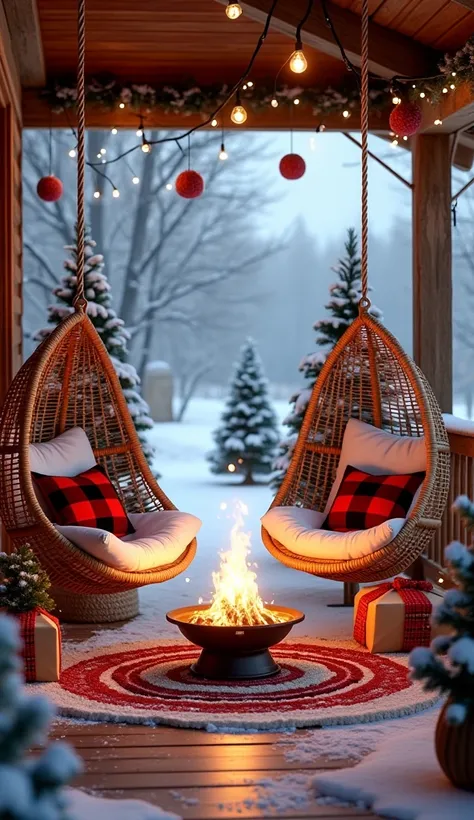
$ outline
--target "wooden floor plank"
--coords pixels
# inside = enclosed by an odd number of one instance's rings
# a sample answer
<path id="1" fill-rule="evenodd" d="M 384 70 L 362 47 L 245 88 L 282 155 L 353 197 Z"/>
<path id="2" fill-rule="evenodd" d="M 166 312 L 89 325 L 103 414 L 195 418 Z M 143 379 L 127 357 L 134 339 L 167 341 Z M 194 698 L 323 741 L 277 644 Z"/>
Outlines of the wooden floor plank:
<path id="1" fill-rule="evenodd" d="M 196 745 L 200 746 L 215 745 L 240 745 L 271 744 L 281 739 L 281 734 L 275 733 L 236 734 L 212 733 L 202 730 L 184 729 L 169 727 L 161 727 L 151 728 L 146 726 L 119 724 L 81 724 L 57 722 L 52 727 L 51 736 L 58 738 L 68 738 L 74 743 L 80 742 L 85 744 L 87 738 L 96 739 L 98 744 L 103 736 L 123 737 L 141 736 L 142 740 L 156 738 L 164 746 L 179 746 Z"/>
<path id="2" fill-rule="evenodd" d="M 76 735 L 63 732 L 52 734 L 55 738 L 67 739 L 76 746 L 82 748 L 93 748 L 105 745 L 113 745 L 118 748 L 133 747 L 150 748 L 154 747 L 167 748 L 211 748 L 230 748 L 235 747 L 268 748 L 280 739 L 275 735 L 272 740 L 262 741 L 259 736 L 252 742 L 235 735 L 228 736 L 214 735 L 204 735 L 205 742 L 201 742 L 201 738 L 184 733 L 182 739 L 177 736 L 164 736 L 149 729 L 147 734 L 117 733 L 109 727 L 109 732 L 97 735 L 91 733 Z"/>
<path id="3" fill-rule="evenodd" d="M 284 769 L 267 771 L 244 770 L 240 772 L 233 771 L 225 772 L 220 771 L 182 772 L 160 772 L 154 773 L 148 772 L 130 773 L 116 772 L 91 772 L 89 768 L 86 774 L 80 775 L 74 783 L 77 787 L 104 791 L 121 789 L 125 790 L 169 788 L 173 789 L 190 788 L 199 789 L 203 787 L 248 786 L 271 776 L 272 780 L 288 774 L 288 769 Z M 328 767 L 315 767 L 297 771 L 313 775 L 317 772 L 327 771 Z"/>

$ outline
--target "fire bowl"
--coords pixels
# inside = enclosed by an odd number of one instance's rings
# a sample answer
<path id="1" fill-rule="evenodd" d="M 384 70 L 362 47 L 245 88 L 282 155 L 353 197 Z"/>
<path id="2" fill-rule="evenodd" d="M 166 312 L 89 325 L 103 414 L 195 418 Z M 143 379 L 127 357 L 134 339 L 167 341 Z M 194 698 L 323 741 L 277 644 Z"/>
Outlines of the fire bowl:
<path id="1" fill-rule="evenodd" d="M 281 669 L 269 653 L 269 648 L 281 642 L 289 633 L 295 624 L 304 620 L 304 614 L 298 610 L 277 606 L 267 606 L 268 609 L 281 614 L 286 619 L 282 622 L 262 625 L 244 626 L 216 626 L 192 623 L 190 620 L 196 611 L 208 610 L 209 604 L 179 608 L 169 612 L 166 617 L 169 622 L 177 625 L 184 637 L 202 649 L 200 657 L 190 668 L 194 675 L 212 680 L 240 680 L 262 678 L 277 674 Z"/>

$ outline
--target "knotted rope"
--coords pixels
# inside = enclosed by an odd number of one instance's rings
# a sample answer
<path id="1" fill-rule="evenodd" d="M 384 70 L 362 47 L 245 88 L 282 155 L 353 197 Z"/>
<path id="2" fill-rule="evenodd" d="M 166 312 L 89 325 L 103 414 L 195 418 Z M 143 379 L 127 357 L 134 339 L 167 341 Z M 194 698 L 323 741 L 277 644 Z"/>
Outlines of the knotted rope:
<path id="1" fill-rule="evenodd" d="M 85 4 L 85 0 L 78 0 L 78 23 L 77 27 L 78 39 L 77 93 L 76 107 L 78 124 L 77 163 L 77 246 L 76 275 L 77 279 L 76 288 L 76 295 L 73 303 L 76 312 L 84 312 L 87 305 L 84 288 L 85 246 Z"/>
<path id="2" fill-rule="evenodd" d="M 361 310 L 367 311 L 371 304 L 368 294 L 368 172 L 368 146 L 369 124 L 369 53 L 368 49 L 369 43 L 369 0 L 362 0 L 361 25 L 361 106 L 360 114 L 361 120 L 361 137 L 362 149 L 361 164 L 362 168 L 361 205 L 361 291 L 362 295 L 359 305 Z"/>

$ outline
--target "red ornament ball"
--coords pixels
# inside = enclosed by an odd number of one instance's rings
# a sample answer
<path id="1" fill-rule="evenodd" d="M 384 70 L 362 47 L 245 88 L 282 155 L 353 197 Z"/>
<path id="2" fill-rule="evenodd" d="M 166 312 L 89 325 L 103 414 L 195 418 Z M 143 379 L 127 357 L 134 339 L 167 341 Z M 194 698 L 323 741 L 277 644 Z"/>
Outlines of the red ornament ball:
<path id="1" fill-rule="evenodd" d="M 300 178 L 305 174 L 306 166 L 304 159 L 298 154 L 291 153 L 282 157 L 280 161 L 279 168 L 281 174 L 286 180 L 295 180 Z"/>
<path id="2" fill-rule="evenodd" d="M 37 193 L 40 198 L 41 199 L 47 202 L 54 202 L 60 199 L 63 193 L 63 184 L 61 180 L 53 175 L 49 175 L 40 179 L 37 185 Z"/>
<path id="3" fill-rule="evenodd" d="M 204 181 L 202 176 L 197 172 L 193 170 L 185 170 L 179 174 L 176 180 L 175 187 L 178 194 L 182 197 L 188 199 L 198 198 L 204 191 Z"/>
<path id="4" fill-rule="evenodd" d="M 389 124 L 391 129 L 396 135 L 409 137 L 415 134 L 421 126 L 422 120 L 422 108 L 415 102 L 401 102 L 393 108 L 389 118 Z"/>

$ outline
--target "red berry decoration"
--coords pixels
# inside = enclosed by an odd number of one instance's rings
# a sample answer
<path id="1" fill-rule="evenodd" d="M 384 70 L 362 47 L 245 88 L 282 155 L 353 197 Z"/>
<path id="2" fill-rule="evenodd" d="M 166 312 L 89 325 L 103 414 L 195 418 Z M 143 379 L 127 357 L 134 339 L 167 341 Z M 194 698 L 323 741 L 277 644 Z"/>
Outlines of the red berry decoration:
<path id="1" fill-rule="evenodd" d="M 279 168 L 281 174 L 286 180 L 295 180 L 300 178 L 305 174 L 306 166 L 304 159 L 298 154 L 291 153 L 282 157 L 280 161 Z"/>
<path id="2" fill-rule="evenodd" d="M 409 137 L 415 134 L 421 126 L 422 120 L 422 108 L 415 102 L 401 102 L 393 108 L 389 118 L 389 124 L 391 129 L 396 135 Z"/>
<path id="3" fill-rule="evenodd" d="M 60 199 L 63 193 L 63 184 L 61 180 L 53 175 L 49 175 L 40 179 L 37 185 L 37 193 L 40 198 L 41 199 L 47 202 L 54 202 Z"/>
<path id="4" fill-rule="evenodd" d="M 176 180 L 175 187 L 178 194 L 182 197 L 188 199 L 198 198 L 204 191 L 204 181 L 202 176 L 197 172 L 193 170 L 185 170 L 179 174 Z"/>

